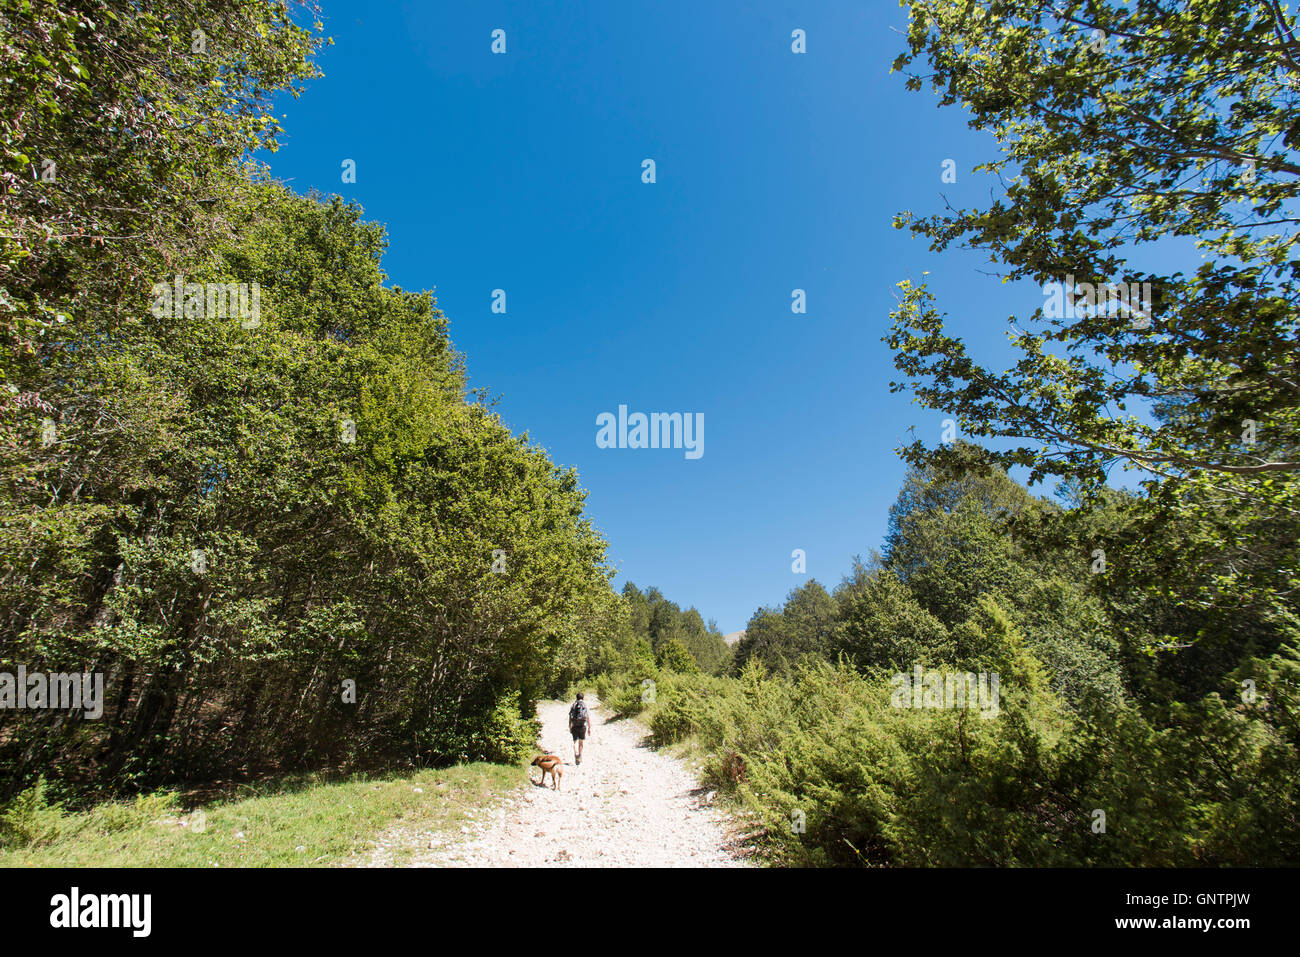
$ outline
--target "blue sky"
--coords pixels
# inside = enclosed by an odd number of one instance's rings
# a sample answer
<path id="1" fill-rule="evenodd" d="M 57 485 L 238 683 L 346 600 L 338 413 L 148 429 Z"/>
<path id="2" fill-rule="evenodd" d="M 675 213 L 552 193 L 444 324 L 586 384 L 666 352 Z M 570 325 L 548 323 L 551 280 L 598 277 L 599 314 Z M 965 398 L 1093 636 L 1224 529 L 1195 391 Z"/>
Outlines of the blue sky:
<path id="1" fill-rule="evenodd" d="M 904 45 L 905 11 L 889 0 L 806 3 L 571 2 L 544 8 L 534 3 L 325 3 L 324 72 L 298 100 L 283 99 L 284 146 L 269 159 L 273 173 L 301 192 L 314 188 L 356 201 L 389 231 L 386 273 L 404 289 L 433 289 L 476 386 L 490 389 L 506 422 L 580 472 L 592 518 L 608 539 L 619 580 L 651 585 L 731 632 L 811 576 L 832 587 L 850 567 L 851 557 L 879 547 L 904 469 L 895 451 L 913 426 L 926 442 L 937 441 L 943 417 L 887 390 L 893 371 L 884 336 L 899 279 L 927 277 L 953 325 L 980 357 L 1004 365 L 1006 318 L 1042 304 L 1033 285 L 1004 286 L 980 271 L 992 265 L 972 252 L 935 253 L 890 224 L 895 212 L 986 202 L 993 182 L 970 171 L 997 151 L 957 110 L 939 110 L 931 93 L 908 93 L 888 68 Z M 598 449 L 596 417 L 623 404 L 632 411 L 704 413 L 704 456 L 689 461 L 681 450 Z M 790 312 L 795 288 L 807 290 L 807 314 Z M 795 548 L 807 552 L 807 575 L 790 571 Z M 506 54 L 491 53 L 492 30 L 506 30 Z M 958 183 L 941 183 L 942 163 L 956 160 Z M 806 31 L 807 53 L 791 52 L 791 31 Z M 493 289 L 506 292 L 506 314 L 491 312 Z M 645 158 L 655 159 L 657 183 L 641 182 Z M 356 184 L 341 182 L 343 160 L 356 162 Z"/>

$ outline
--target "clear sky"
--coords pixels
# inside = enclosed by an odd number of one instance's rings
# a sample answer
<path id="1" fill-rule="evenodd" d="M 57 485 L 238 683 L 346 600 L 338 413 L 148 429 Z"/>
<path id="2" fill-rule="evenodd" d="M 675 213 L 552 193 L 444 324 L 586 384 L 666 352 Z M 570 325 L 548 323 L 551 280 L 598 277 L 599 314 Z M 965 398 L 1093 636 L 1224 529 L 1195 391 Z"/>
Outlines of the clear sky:
<path id="1" fill-rule="evenodd" d="M 294 188 L 341 194 L 389 229 L 386 273 L 403 289 L 433 289 L 476 386 L 490 389 L 506 422 L 576 468 L 620 579 L 650 585 L 735 632 L 759 605 L 776 604 L 810 575 L 831 588 L 849 570 L 852 556 L 879 547 L 904 470 L 894 450 L 916 435 L 937 442 L 944 416 L 887 391 L 893 370 L 885 335 L 897 281 L 929 271 L 932 290 L 976 355 L 1003 367 L 1007 316 L 1030 312 L 1044 300 L 1034 285 L 1000 285 L 983 256 L 955 251 L 939 256 L 890 224 L 895 212 L 986 203 L 995 181 L 970 169 L 997 154 L 991 139 L 970 131 L 960 110 L 938 110 L 932 93 L 909 93 L 889 65 L 904 46 L 905 12 L 891 0 L 797 3 L 687 3 L 678 1 L 325 3 L 324 77 L 281 105 L 286 133 L 270 168 Z M 703 413 L 703 457 L 689 460 L 681 449 L 598 449 L 596 417 L 623 404 L 631 411 Z M 792 290 L 806 290 L 807 313 L 791 313 Z M 807 575 L 791 572 L 793 549 L 807 554 Z M 956 161 L 957 183 L 941 182 L 944 159 Z M 791 52 L 794 29 L 806 31 L 806 54 Z M 506 314 L 492 313 L 494 289 L 505 290 Z M 656 161 L 656 183 L 641 182 L 646 158 Z M 495 29 L 505 30 L 506 53 L 491 52 Z M 356 163 L 356 183 L 341 182 L 346 159 Z"/>

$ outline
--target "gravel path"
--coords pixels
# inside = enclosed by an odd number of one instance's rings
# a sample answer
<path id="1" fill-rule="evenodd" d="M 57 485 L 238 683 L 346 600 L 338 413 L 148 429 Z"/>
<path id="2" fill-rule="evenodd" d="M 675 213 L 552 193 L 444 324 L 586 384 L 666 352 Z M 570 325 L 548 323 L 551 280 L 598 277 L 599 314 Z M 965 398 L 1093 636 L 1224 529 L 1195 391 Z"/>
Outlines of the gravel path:
<path id="1" fill-rule="evenodd" d="M 400 829 L 385 834 L 370 864 L 385 867 L 395 847 L 411 848 L 409 866 L 465 866 L 706 867 L 745 866 L 736 830 L 721 811 L 710 806 L 709 796 L 680 761 L 645 746 L 645 728 L 632 720 L 612 721 L 592 699 L 593 735 L 587 739 L 582 766 L 574 765 L 565 702 L 543 702 L 538 709 L 542 724 L 541 745 L 565 761 L 560 791 L 534 785 L 481 815 L 478 823 L 459 834 L 403 834 Z M 540 777 L 540 769 L 530 768 L 533 783 Z"/>

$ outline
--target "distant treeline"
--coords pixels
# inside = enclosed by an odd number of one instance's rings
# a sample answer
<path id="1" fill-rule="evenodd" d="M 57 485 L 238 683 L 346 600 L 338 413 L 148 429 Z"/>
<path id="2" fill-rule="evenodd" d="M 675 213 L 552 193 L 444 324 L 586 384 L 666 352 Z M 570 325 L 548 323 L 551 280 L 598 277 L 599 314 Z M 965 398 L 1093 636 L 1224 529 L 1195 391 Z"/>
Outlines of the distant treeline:
<path id="1" fill-rule="evenodd" d="M 607 642 L 591 660 L 594 672 L 608 671 L 630 656 L 674 672 L 703 672 L 713 674 L 725 673 L 731 667 L 732 653 L 714 621 L 705 622 L 695 607 L 683 611 L 654 587 L 642 591 L 631 581 L 623 587 L 624 613 L 610 634 Z"/>

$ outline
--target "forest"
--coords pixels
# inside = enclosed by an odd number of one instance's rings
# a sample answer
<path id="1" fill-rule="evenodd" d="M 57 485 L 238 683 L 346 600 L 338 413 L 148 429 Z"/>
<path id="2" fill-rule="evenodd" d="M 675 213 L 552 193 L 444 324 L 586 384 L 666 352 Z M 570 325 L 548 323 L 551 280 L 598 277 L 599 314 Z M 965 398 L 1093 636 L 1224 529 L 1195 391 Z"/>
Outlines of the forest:
<path id="1" fill-rule="evenodd" d="M 27 841 L 15 820 L 46 799 L 80 808 L 190 784 L 325 769 L 352 772 L 523 761 L 535 748 L 537 703 L 589 686 L 617 716 L 644 721 L 657 747 L 692 756 L 774 863 L 809 865 L 1252 866 L 1300 861 L 1300 371 L 1297 367 L 1296 204 L 1300 172 L 1300 49 L 1287 14 L 1270 4 L 913 0 L 897 74 L 997 143 L 984 165 L 1006 188 L 984 207 L 898 213 L 894 226 L 938 252 L 961 247 L 983 252 L 1002 280 L 1069 285 L 1070 308 L 1032 308 L 1009 324 L 1014 364 L 999 372 L 966 346 L 928 281 L 900 278 L 893 315 L 875 318 L 898 375 L 891 388 L 951 417 L 954 438 L 899 448 L 908 469 L 878 550 L 867 540 L 836 584 L 798 577 L 782 603 L 756 609 L 734 647 L 700 611 L 618 578 L 578 477 L 526 432 L 513 433 L 469 374 L 434 294 L 397 287 L 384 272 L 385 228 L 342 197 L 293 191 L 257 159 L 277 149 L 276 97 L 297 96 L 317 76 L 324 26 L 299 4 L 229 1 L 5 0 L 0 10 L 0 830 L 0 843 Z M 20 676 L 51 676 L 65 705 L 84 674 L 87 708 L 18 707 Z M 1194 242 L 1195 266 L 1157 272 L 1140 253 L 1156 242 Z M 1141 297 L 1072 296 L 1076 284 L 1144 290 Z"/>
<path id="2" fill-rule="evenodd" d="M 0 671 L 102 675 L 107 706 L 101 720 L 56 710 L 0 710 L 0 787 L 8 798 L 42 778 L 78 800 L 157 788 L 161 783 L 318 766 L 513 758 L 531 746 L 530 702 L 581 672 L 587 646 L 615 607 L 602 541 L 585 515 L 576 473 L 557 467 L 527 435 L 511 435 L 483 397 L 466 390 L 464 366 L 433 298 L 386 284 L 384 230 L 337 197 L 299 196 L 270 178 L 249 153 L 276 146 L 270 96 L 310 79 L 320 31 L 299 25 L 282 4 L 205 4 L 206 33 L 234 39 L 192 57 L 186 4 L 34 3 L 6 9 L 3 232 L 4 334 L 0 340 L 3 509 L 0 513 Z M 229 297 L 215 309 L 211 287 L 255 287 L 258 298 Z M 173 284 L 184 290 L 184 308 L 154 308 Z M 45 156 L 59 158 L 53 174 L 29 176 Z M 88 128 L 88 111 L 107 119 Z"/>

